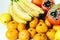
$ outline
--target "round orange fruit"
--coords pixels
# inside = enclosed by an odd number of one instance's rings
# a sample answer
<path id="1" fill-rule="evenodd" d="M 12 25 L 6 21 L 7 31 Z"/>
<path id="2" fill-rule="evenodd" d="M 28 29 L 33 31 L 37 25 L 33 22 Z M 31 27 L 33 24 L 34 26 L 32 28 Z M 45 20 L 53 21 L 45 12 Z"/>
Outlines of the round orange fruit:
<path id="1" fill-rule="evenodd" d="M 54 28 L 52 29 L 56 31 L 60 29 L 60 25 L 55 25 L 52 27 Z"/>
<path id="2" fill-rule="evenodd" d="M 56 33 L 53 29 L 49 29 L 47 33 L 46 32 L 47 37 L 51 40 L 55 39 L 55 33 Z"/>
<path id="3" fill-rule="evenodd" d="M 36 30 L 38 33 L 43 32 L 47 32 L 48 30 L 48 29 L 47 25 L 43 22 L 40 21 L 36 27 Z"/>
<path id="4" fill-rule="evenodd" d="M 49 27 L 47 28 L 51 28 L 51 23 L 46 19 L 45 20 L 45 24 Z"/>
<path id="5" fill-rule="evenodd" d="M 27 30 L 23 30 L 19 32 L 19 40 L 29 40 L 30 39 L 30 35 L 28 31 Z"/>
<path id="6" fill-rule="evenodd" d="M 31 35 L 31 38 L 33 38 L 36 33 L 36 30 L 33 28 L 29 28 L 28 30 Z"/>
<path id="7" fill-rule="evenodd" d="M 11 39 L 16 40 L 18 36 L 18 31 L 14 29 L 10 29 L 12 30 L 7 30 L 6 35 L 7 38 L 13 40 Z"/>
<path id="8" fill-rule="evenodd" d="M 46 35 L 42 33 L 39 33 L 35 35 L 33 39 L 34 40 L 47 40 L 47 36 Z"/>
<path id="9" fill-rule="evenodd" d="M 18 31 L 25 30 L 26 30 L 26 25 L 22 23 L 19 23 L 18 26 Z"/>
<path id="10" fill-rule="evenodd" d="M 17 29 L 18 23 L 14 21 L 9 21 L 11 22 L 7 23 L 7 29 Z"/>
<path id="11" fill-rule="evenodd" d="M 34 18 L 29 24 L 31 28 L 35 28 L 38 23 L 38 19 L 39 18 L 35 17 Z"/>

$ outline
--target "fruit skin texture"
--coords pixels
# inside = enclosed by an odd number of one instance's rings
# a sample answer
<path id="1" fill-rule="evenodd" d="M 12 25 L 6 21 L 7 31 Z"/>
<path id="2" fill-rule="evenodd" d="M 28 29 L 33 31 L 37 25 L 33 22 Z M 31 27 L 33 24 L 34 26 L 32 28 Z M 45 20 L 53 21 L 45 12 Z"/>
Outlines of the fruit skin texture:
<path id="1" fill-rule="evenodd" d="M 48 21 L 52 24 L 55 25 L 59 25 L 60 23 L 60 18 L 59 16 L 58 20 L 56 20 L 50 16 L 47 16 Z"/>
<path id="2" fill-rule="evenodd" d="M 21 30 L 23 31 L 19 32 L 19 40 L 29 40 L 30 36 L 29 32 L 26 30 Z"/>
<path id="3" fill-rule="evenodd" d="M 55 33 L 56 33 L 53 29 L 49 29 L 47 33 L 46 32 L 47 37 L 51 40 L 55 39 Z"/>
<path id="4" fill-rule="evenodd" d="M 51 3 L 51 7 L 49 8 L 43 5 L 44 3 L 48 1 L 48 0 L 42 0 L 44 1 L 42 1 L 42 5 L 43 11 L 44 9 L 47 13 L 55 4 L 54 0 L 49 0 L 50 1 Z"/>
<path id="5" fill-rule="evenodd" d="M 47 40 L 47 36 L 46 35 L 42 33 L 39 33 L 35 35 L 33 39 L 34 40 Z"/>
<path id="6" fill-rule="evenodd" d="M 15 39 L 7 39 L 10 40 L 17 40 Z"/>
<path id="7" fill-rule="evenodd" d="M 51 23 L 46 19 L 45 18 L 45 23 L 48 27 L 49 29 L 51 27 Z"/>
<path id="8" fill-rule="evenodd" d="M 10 20 L 11 22 L 11 18 L 10 14 L 6 13 L 2 13 L 1 15 L 0 13 L 0 22 L 4 24 L 9 22 Z"/>
<path id="9" fill-rule="evenodd" d="M 32 21 L 31 19 L 31 22 L 29 24 L 31 28 L 35 28 L 38 23 L 38 18 L 36 17 L 34 17 Z"/>
<path id="10" fill-rule="evenodd" d="M 55 40 L 60 40 L 60 30 L 58 30 L 55 35 Z"/>
<path id="11" fill-rule="evenodd" d="M 41 7 L 42 7 L 42 0 L 32 0 L 32 4 L 33 3 Z"/>
<path id="12" fill-rule="evenodd" d="M 11 4 L 8 11 L 11 16 L 12 16 L 13 20 L 19 23 L 25 23 L 26 25 L 26 21 L 21 19 L 20 17 L 19 19 L 19 15 L 18 17 L 13 10 L 13 8 L 12 4 Z"/>
<path id="13" fill-rule="evenodd" d="M 31 4 L 26 5 L 28 4 L 25 3 L 28 3 L 22 0 L 18 1 L 20 2 L 16 2 L 20 5 L 18 6 L 22 6 L 20 7 L 23 8 L 24 11 L 28 14 L 33 17 L 34 16 L 38 17 L 40 13 L 39 12 L 34 10 L 31 8 L 29 8 L 31 7 L 27 5 L 29 5 Z M 30 2 L 30 3 L 31 3 L 32 2 Z M 26 1 L 27 1 L 27 0 L 26 0 Z M 29 1 L 28 1 L 28 2 L 29 2 Z"/>
<path id="14" fill-rule="evenodd" d="M 22 23 L 19 23 L 18 26 L 18 31 L 20 32 L 22 30 L 26 30 L 26 25 Z"/>
<path id="15" fill-rule="evenodd" d="M 7 29 L 17 29 L 18 23 L 14 21 L 11 21 L 7 23 Z"/>
<path id="16" fill-rule="evenodd" d="M 40 32 L 44 33 L 48 31 L 48 27 L 47 26 L 44 22 L 41 21 L 37 24 L 36 29 L 36 30 L 39 34 Z"/>
<path id="17" fill-rule="evenodd" d="M 22 0 L 23 4 L 24 3 L 30 8 L 38 12 L 40 13 L 38 14 L 44 14 L 44 13 L 43 9 L 35 5 L 27 0 Z"/>
<path id="18" fill-rule="evenodd" d="M 60 8 L 60 4 L 56 5 L 54 5 L 48 12 L 46 16 L 46 19 L 53 25 L 59 25 L 60 23 L 60 12 L 59 14 Z M 56 13 L 51 13 L 54 12 Z M 56 12 L 57 10 L 57 14 Z M 54 15 L 53 16 L 53 14 L 54 14 Z M 55 16 L 55 14 L 56 14 L 56 15 Z"/>
<path id="19" fill-rule="evenodd" d="M 19 17 L 20 18 L 26 21 L 31 21 L 32 20 L 32 17 L 25 12 L 24 12 L 24 10 L 22 10 L 22 8 L 20 6 L 18 7 L 17 4 L 14 1 L 12 6 L 13 6 L 13 9 L 16 15 L 18 15 Z M 20 8 L 19 8 L 20 7 Z"/>
<path id="20" fill-rule="evenodd" d="M 44 13 L 43 9 L 30 2 L 27 0 L 20 0 L 16 2 L 18 3 L 21 9 L 22 7 L 24 11 L 28 13 L 26 14 L 28 14 L 33 17 L 35 17 L 33 16 L 39 17 L 39 14 L 44 14 Z"/>
<path id="21" fill-rule="evenodd" d="M 18 31 L 14 29 L 10 29 L 12 30 L 7 30 L 6 35 L 7 39 L 11 39 L 16 40 L 18 36 Z"/>
<path id="22" fill-rule="evenodd" d="M 31 35 L 31 38 L 33 38 L 36 33 L 36 30 L 33 28 L 29 28 L 28 31 Z"/>
<path id="23" fill-rule="evenodd" d="M 55 25 L 52 27 L 54 28 L 52 29 L 56 31 L 60 29 L 60 25 Z"/>

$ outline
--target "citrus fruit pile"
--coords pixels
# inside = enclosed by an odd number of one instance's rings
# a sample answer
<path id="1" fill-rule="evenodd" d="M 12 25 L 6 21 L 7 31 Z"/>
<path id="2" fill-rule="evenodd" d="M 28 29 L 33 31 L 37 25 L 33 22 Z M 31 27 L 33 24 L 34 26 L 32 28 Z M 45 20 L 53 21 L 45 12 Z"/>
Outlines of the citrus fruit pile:
<path id="1" fill-rule="evenodd" d="M 33 20 L 30 21 L 28 26 L 28 23 L 27 24 L 19 23 L 15 21 L 10 21 L 7 23 L 7 31 L 6 31 L 6 37 L 8 40 L 17 40 L 18 39 L 18 40 L 30 40 L 30 39 L 33 39 L 33 40 L 54 40 L 57 39 L 57 38 L 60 39 L 59 35 L 60 31 L 58 31 L 60 29 L 60 25 L 54 25 L 52 26 L 49 21 L 46 19 L 45 20 L 39 19 L 36 17 L 33 18 Z M 58 31 L 58 32 L 57 31 Z"/>
<path id="2" fill-rule="evenodd" d="M 33 0 L 30 2 L 27 0 L 11 0 L 11 2 L 9 6 L 9 9 L 7 14 L 5 13 L 1 14 L 0 17 L 0 22 L 7 25 L 6 29 L 7 28 L 6 34 L 6 38 L 9 40 L 18 40 L 16 39 L 21 40 L 60 40 L 60 4 L 58 4 L 56 5 L 54 1 L 55 0 Z"/>

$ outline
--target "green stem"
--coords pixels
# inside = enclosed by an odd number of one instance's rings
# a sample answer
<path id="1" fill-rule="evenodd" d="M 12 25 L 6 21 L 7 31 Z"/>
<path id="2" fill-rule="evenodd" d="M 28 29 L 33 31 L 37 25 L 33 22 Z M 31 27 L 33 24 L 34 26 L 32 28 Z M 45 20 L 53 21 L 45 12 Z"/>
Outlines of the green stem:
<path id="1" fill-rule="evenodd" d="M 11 4 L 13 5 L 13 0 L 11 0 Z"/>
<path id="2" fill-rule="evenodd" d="M 14 0 L 16 2 L 20 0 Z"/>

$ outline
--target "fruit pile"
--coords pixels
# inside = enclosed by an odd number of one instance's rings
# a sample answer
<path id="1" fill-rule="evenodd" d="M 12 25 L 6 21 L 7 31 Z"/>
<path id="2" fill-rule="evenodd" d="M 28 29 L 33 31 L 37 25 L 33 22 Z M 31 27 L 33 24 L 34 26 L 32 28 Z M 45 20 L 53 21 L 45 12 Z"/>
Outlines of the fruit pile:
<path id="1" fill-rule="evenodd" d="M 2 13 L 0 16 L 0 21 L 1 23 L 5 23 L 7 25 L 6 38 L 9 40 L 18 40 L 16 39 L 21 40 L 31 40 L 29 39 L 38 40 L 60 40 L 60 4 L 57 4 L 57 6 L 54 2 L 54 0 L 32 0 L 32 2 L 30 2 L 27 0 L 11 0 L 11 2 L 9 6 L 8 13 L 6 14 L 7 13 Z"/>

